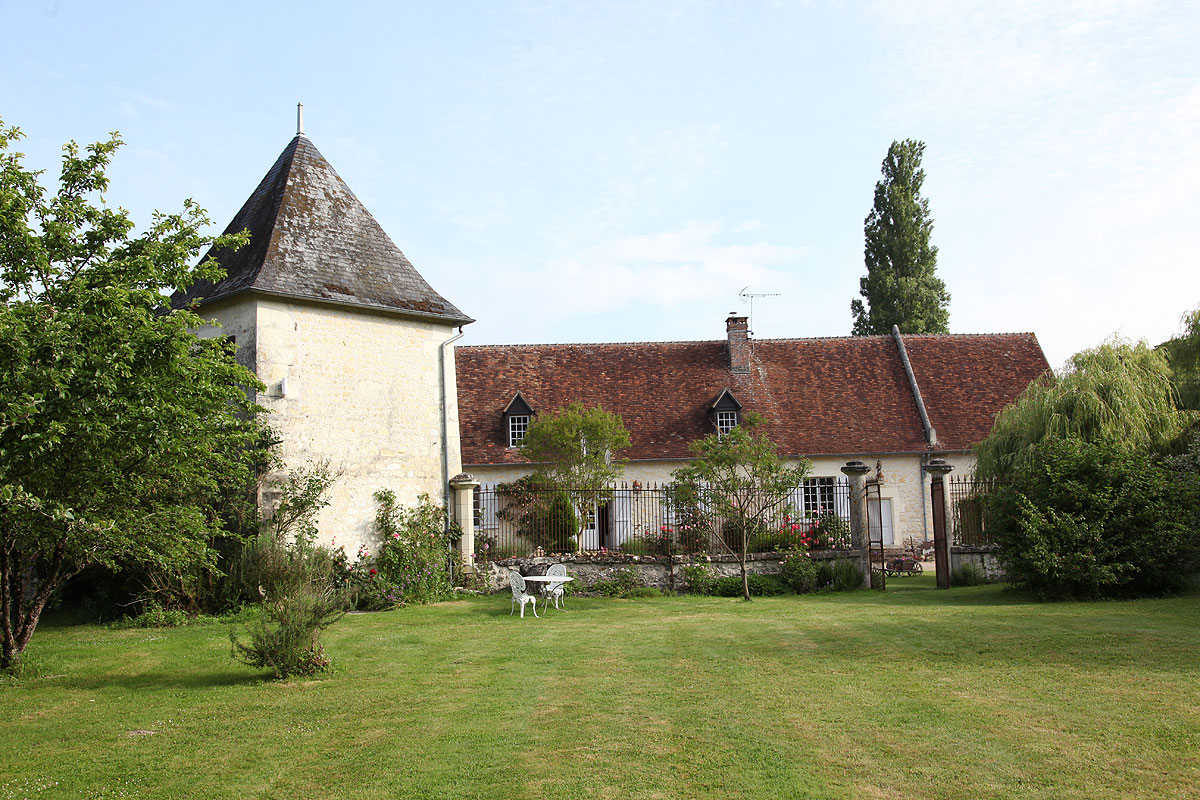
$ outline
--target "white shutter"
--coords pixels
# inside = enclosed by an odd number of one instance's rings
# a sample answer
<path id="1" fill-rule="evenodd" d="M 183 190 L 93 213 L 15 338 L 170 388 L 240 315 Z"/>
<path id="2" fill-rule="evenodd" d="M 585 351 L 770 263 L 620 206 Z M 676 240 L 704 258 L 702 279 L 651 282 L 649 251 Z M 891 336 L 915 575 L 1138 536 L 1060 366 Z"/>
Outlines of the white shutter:
<path id="1" fill-rule="evenodd" d="M 631 517 L 632 513 L 630 491 L 625 489 L 615 491 L 610 507 L 610 521 L 613 546 L 618 547 L 631 536 L 632 530 Z"/>
<path id="2" fill-rule="evenodd" d="M 844 520 L 849 521 L 850 517 L 850 506 L 849 483 L 848 476 L 841 475 L 836 478 L 835 504 L 836 508 L 836 513 Z"/>

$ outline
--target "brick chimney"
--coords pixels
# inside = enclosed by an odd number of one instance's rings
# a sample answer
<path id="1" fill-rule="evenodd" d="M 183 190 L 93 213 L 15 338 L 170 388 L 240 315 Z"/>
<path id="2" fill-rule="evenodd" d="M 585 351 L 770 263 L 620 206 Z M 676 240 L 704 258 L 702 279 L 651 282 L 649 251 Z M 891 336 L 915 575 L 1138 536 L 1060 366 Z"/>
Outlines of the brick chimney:
<path id="1" fill-rule="evenodd" d="M 738 316 L 732 311 L 726 321 L 727 329 L 727 350 L 729 358 L 730 372 L 735 373 L 750 373 L 750 354 L 748 316 Z"/>

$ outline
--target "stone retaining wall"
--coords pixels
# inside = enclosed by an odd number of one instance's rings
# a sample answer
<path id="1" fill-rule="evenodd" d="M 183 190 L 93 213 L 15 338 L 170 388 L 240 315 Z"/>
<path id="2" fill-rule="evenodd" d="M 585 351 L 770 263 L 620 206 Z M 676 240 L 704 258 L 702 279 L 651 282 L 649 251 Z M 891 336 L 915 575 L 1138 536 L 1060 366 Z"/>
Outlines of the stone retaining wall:
<path id="1" fill-rule="evenodd" d="M 585 591 L 596 582 L 614 579 L 620 570 L 630 569 L 637 572 L 645 585 L 664 590 L 686 590 L 683 568 L 693 564 L 704 563 L 711 567 L 716 578 L 741 575 L 738 557 L 730 555 L 707 556 L 634 556 L 615 553 L 578 553 L 552 556 L 509 559 L 477 564 L 483 571 L 486 591 L 509 591 L 509 570 L 514 568 L 528 573 L 531 568 L 543 568 L 555 563 L 563 563 L 574 580 L 573 589 Z M 752 574 L 779 574 L 782 562 L 780 553 L 752 554 L 747 557 L 747 571 Z M 858 560 L 858 552 L 827 551 L 809 553 L 814 560 Z"/>
<path id="2" fill-rule="evenodd" d="M 963 564 L 971 563 L 983 572 L 989 581 L 1003 581 L 1006 576 L 996 556 L 996 546 L 952 546 L 950 556 L 951 572 Z"/>

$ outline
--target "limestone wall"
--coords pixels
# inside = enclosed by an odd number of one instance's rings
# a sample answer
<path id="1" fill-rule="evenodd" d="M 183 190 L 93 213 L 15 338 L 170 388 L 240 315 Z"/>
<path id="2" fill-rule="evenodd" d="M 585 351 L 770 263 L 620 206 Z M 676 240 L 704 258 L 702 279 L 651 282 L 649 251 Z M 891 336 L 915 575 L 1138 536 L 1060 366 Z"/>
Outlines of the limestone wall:
<path id="1" fill-rule="evenodd" d="M 203 319 L 216 321 L 219 326 L 208 326 L 196 332 L 201 339 L 222 336 L 233 337 L 237 346 L 236 360 L 250 371 L 256 372 L 256 340 L 257 332 L 255 303 L 249 300 L 236 300 L 204 307 L 199 313 Z"/>
<path id="2" fill-rule="evenodd" d="M 441 400 L 438 372 L 440 344 L 456 333 L 449 325 L 347 308 L 258 297 L 220 306 L 212 313 L 225 327 L 221 333 L 238 335 L 238 346 L 252 348 L 255 371 L 267 388 L 257 399 L 269 412 L 268 421 L 281 440 L 278 451 L 289 469 L 324 461 L 341 474 L 319 519 L 322 543 L 340 545 L 352 556 L 363 542 L 373 547 L 374 491 L 391 488 L 402 504 L 411 505 L 423 491 L 442 504 L 448 477 L 461 472 L 453 347 L 448 347 L 445 368 L 449 439 L 448 464 L 443 468 Z"/>
<path id="3" fill-rule="evenodd" d="M 840 468 L 851 458 L 862 460 L 873 469 L 868 478 L 875 479 L 877 466 L 883 478 L 880 491 L 884 515 L 890 512 L 891 546 L 900 548 L 909 536 L 920 541 L 933 540 L 932 515 L 929 496 L 929 476 L 922 473 L 922 455 L 880 455 L 864 454 L 856 456 L 821 457 L 812 459 L 811 477 L 841 477 Z M 632 461 L 626 465 L 624 482 L 640 481 L 644 485 L 670 483 L 672 471 L 681 467 L 685 461 Z M 499 465 L 495 466 L 471 466 L 470 471 L 485 487 L 514 480 L 530 472 L 530 467 L 519 465 Z M 954 469 L 954 474 L 968 474 L 973 467 L 974 458 L 969 452 L 941 455 Z"/>
<path id="4" fill-rule="evenodd" d="M 994 546 L 977 547 L 955 546 L 951 548 L 950 565 L 952 571 L 964 564 L 972 564 L 983 572 L 989 581 L 998 581 L 1006 579 L 1005 573 L 996 556 Z"/>

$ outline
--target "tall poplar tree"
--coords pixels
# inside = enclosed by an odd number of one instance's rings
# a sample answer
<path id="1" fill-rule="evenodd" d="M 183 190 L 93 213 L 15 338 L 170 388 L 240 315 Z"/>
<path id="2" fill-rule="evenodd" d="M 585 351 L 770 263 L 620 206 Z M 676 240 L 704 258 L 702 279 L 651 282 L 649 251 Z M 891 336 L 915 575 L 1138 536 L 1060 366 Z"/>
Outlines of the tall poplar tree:
<path id="1" fill-rule="evenodd" d="M 932 228 L 928 200 L 920 196 L 925 174 L 920 162 L 926 145 L 922 142 L 911 139 L 892 143 L 882 165 L 883 179 L 876 184 L 873 208 L 865 221 L 865 261 L 868 274 L 860 279 L 860 293 L 866 301 L 854 299 L 851 304 L 854 335 L 889 334 L 894 324 L 907 334 L 948 333 L 949 295 L 943 282 L 936 274 L 937 248 L 930 243 Z"/>

